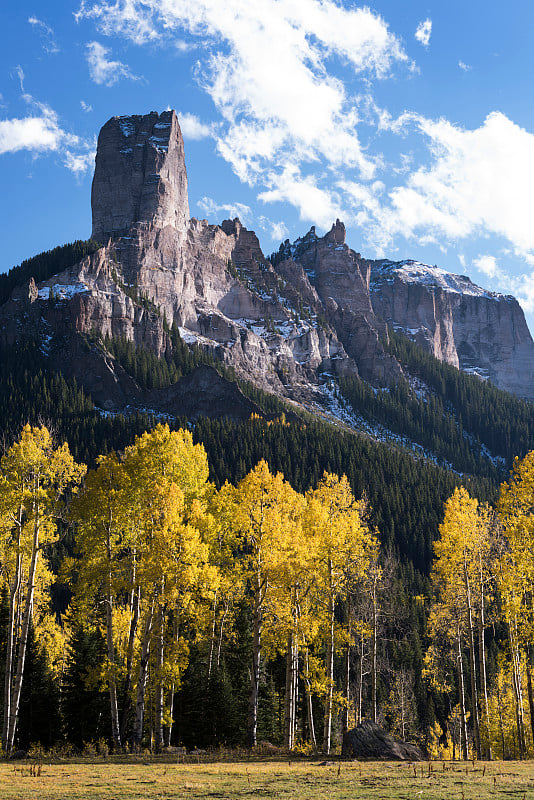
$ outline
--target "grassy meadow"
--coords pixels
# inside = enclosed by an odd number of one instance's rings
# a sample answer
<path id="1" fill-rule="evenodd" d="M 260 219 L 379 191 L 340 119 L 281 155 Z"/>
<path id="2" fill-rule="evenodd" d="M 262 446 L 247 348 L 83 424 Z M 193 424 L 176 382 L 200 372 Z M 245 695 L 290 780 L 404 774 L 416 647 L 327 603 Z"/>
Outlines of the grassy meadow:
<path id="1" fill-rule="evenodd" d="M 157 800 L 212 798 L 219 800 L 239 800 L 243 798 L 258 798 L 292 800 L 425 800 L 488 800 L 492 798 L 512 798 L 518 800 L 534 800 L 534 768 L 532 762 L 495 762 L 491 763 L 433 762 L 414 765 L 395 762 L 359 762 L 302 760 L 181 763 L 153 759 L 124 761 L 100 760 L 34 764 L 18 762 L 0 764 L 0 798 L 12 800 Z"/>

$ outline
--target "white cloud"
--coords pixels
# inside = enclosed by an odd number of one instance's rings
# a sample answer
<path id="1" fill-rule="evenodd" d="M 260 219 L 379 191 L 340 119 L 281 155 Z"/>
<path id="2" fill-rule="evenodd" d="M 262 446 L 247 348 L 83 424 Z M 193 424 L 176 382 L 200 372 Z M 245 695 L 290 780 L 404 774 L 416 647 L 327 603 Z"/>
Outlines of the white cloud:
<path id="1" fill-rule="evenodd" d="M 497 258 L 492 255 L 479 255 L 477 258 L 473 259 L 473 266 L 479 271 L 491 279 L 497 278 L 501 279 L 505 277 L 503 272 L 497 262 Z"/>
<path id="2" fill-rule="evenodd" d="M 128 66 L 119 61 L 109 60 L 110 49 L 95 41 L 91 41 L 86 46 L 86 56 L 89 67 L 90 77 L 96 84 L 105 85 L 109 87 L 116 83 L 121 78 L 125 78 L 137 80 L 137 76 L 133 75 Z"/>
<path id="3" fill-rule="evenodd" d="M 433 160 L 430 166 L 420 168 L 412 173 L 405 185 L 394 188 L 390 193 L 390 206 L 384 210 L 384 220 L 390 224 L 389 235 L 396 231 L 410 237 L 419 231 L 453 240 L 482 233 L 492 233 L 506 238 L 512 245 L 517 255 L 530 256 L 534 255 L 534 227 L 532 223 L 532 187 L 534 183 L 534 135 L 517 125 L 500 112 L 492 112 L 478 129 L 470 130 L 463 129 L 445 120 L 431 121 L 420 117 L 416 123 L 420 131 L 427 137 Z"/>
<path id="4" fill-rule="evenodd" d="M 38 153 L 49 151 L 58 151 L 63 144 L 73 145 L 79 142 L 78 137 L 65 132 L 59 125 L 57 114 L 48 106 L 35 103 L 36 109 L 39 113 L 21 118 L 17 118 L 0 120 L 0 154 L 16 152 L 22 150 L 27 150 Z"/>
<path id="5" fill-rule="evenodd" d="M 472 67 L 463 61 L 459 59 L 458 64 L 459 68 L 465 72 L 471 71 Z"/>
<path id="6" fill-rule="evenodd" d="M 99 0 L 93 3 L 83 2 L 75 18 L 92 18 L 103 34 L 119 34 L 138 44 L 171 40 L 174 47 L 183 48 L 185 35 L 188 43 L 200 44 L 195 78 L 211 98 L 220 117 L 217 127 L 212 129 L 218 152 L 227 160 L 240 179 L 267 191 L 297 198 L 299 210 L 306 218 L 315 206 L 323 209 L 336 205 L 323 197 L 329 192 L 307 179 L 288 182 L 288 168 L 304 173 L 306 164 L 320 165 L 326 171 L 353 169 L 364 179 L 372 178 L 380 161 L 369 154 L 359 138 L 361 100 L 347 89 L 350 82 L 362 80 L 360 95 L 368 92 L 369 80 L 386 78 L 397 64 L 413 68 L 398 38 L 391 32 L 383 18 L 368 8 L 347 8 L 332 0 L 262 0 L 258 2 L 227 0 L 222 11 L 220 0 Z"/>
<path id="7" fill-rule="evenodd" d="M 34 100 L 30 95 L 24 93 L 23 98 L 31 107 L 32 113 L 24 117 L 0 120 L 0 154 L 14 153 L 25 150 L 36 156 L 48 153 L 57 153 L 63 157 L 63 164 L 78 177 L 94 163 L 94 142 L 89 142 L 65 130 L 61 127 L 57 113 L 47 105 Z"/>
<path id="8" fill-rule="evenodd" d="M 212 198 L 205 196 L 197 202 L 197 206 L 209 216 L 214 217 L 222 221 L 222 217 L 234 219 L 238 217 L 243 224 L 248 225 L 252 220 L 252 210 L 248 205 L 237 202 L 235 203 L 225 203 L 219 204 Z"/>
<path id="9" fill-rule="evenodd" d="M 499 264 L 497 258 L 493 255 L 481 255 L 473 259 L 473 266 L 488 277 L 501 292 L 515 296 L 525 311 L 530 312 L 534 312 L 534 272 L 526 273 L 515 275 L 506 272 Z"/>
<path id="10" fill-rule="evenodd" d="M 55 40 L 55 35 L 53 29 L 48 24 L 34 16 L 30 16 L 27 22 L 40 32 L 43 43 L 43 49 L 50 54 L 55 54 L 59 52 L 59 48 Z"/>
<path id="11" fill-rule="evenodd" d="M 186 112 L 184 113 L 178 113 L 179 124 L 184 138 L 194 140 L 199 140 L 210 137 L 212 133 L 210 126 L 203 123 L 201 121 L 196 115 Z"/>
<path id="12" fill-rule="evenodd" d="M 25 77 L 24 72 L 21 66 L 22 65 L 17 65 L 14 70 L 14 71 L 17 76 L 19 82 L 20 88 L 22 93 L 24 93 L 24 81 Z"/>
<path id="13" fill-rule="evenodd" d="M 296 167 L 288 166 L 281 175 L 273 174 L 271 180 L 273 188 L 259 194 L 258 199 L 266 203 L 279 202 L 288 202 L 298 209 L 301 221 L 310 221 L 325 229 L 329 228 L 335 218 L 348 216 L 342 213 L 338 200 L 332 191 L 318 187 L 314 176 L 303 177 Z"/>
<path id="14" fill-rule="evenodd" d="M 258 219 L 260 229 L 269 234 L 271 240 L 278 242 L 285 240 L 288 236 L 289 232 L 287 227 L 283 221 L 276 222 L 269 219 L 264 216 L 260 216 Z"/>
<path id="15" fill-rule="evenodd" d="M 69 150 L 65 150 L 64 165 L 77 176 L 82 176 L 86 171 L 94 169 L 96 150 L 83 153 L 73 153 Z"/>
<path id="16" fill-rule="evenodd" d="M 87 113 L 91 112 L 94 108 L 89 104 L 84 101 L 85 100 L 80 100 L 80 104 L 83 111 Z"/>
<path id="17" fill-rule="evenodd" d="M 432 30 L 432 21 L 428 18 L 425 20 L 420 22 L 417 27 L 416 31 L 414 35 L 417 41 L 419 41 L 424 47 L 428 47 L 430 41 Z"/>
<path id="18" fill-rule="evenodd" d="M 514 294 L 525 311 L 532 313 L 534 310 L 534 273 L 524 274 L 510 281 L 506 290 Z"/>
<path id="19" fill-rule="evenodd" d="M 49 117 L 31 117 L 19 119 L 0 120 L 0 153 L 16 152 L 23 149 L 41 152 L 49 150 L 57 150 L 61 132 Z"/>

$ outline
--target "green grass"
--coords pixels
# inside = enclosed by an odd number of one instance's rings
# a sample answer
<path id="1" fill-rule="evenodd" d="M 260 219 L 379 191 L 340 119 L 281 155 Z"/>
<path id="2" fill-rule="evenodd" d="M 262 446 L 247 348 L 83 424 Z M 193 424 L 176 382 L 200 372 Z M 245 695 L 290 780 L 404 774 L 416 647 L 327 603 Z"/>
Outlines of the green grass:
<path id="1" fill-rule="evenodd" d="M 168 757 L 164 760 L 132 759 L 127 763 L 112 760 L 68 761 L 61 763 L 42 763 L 40 775 L 30 775 L 30 763 L 0 763 L 0 797 L 12 800 L 101 800 L 163 800 L 209 798 L 220 800 L 237 800 L 255 798 L 290 800 L 443 800 L 488 800 L 492 798 L 526 800 L 534 800 L 534 764 L 530 762 L 463 763 L 439 762 L 425 763 L 414 766 L 396 762 L 329 762 L 325 765 L 309 760 L 245 761 L 234 763 L 178 763 Z"/>

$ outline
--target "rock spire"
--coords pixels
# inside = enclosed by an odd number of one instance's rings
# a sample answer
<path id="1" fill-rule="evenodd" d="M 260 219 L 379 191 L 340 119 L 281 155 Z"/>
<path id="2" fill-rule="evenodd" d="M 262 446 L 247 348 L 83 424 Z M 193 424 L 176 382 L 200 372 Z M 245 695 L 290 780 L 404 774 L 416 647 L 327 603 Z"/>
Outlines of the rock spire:
<path id="1" fill-rule="evenodd" d="M 189 221 L 189 211 L 183 139 L 175 111 L 165 111 L 160 114 L 154 112 L 141 116 L 112 117 L 102 128 L 99 135 L 91 198 L 93 223 L 92 237 L 103 244 L 109 239 L 125 233 L 133 224 L 142 223 L 157 228 L 171 227 L 184 234 Z"/>

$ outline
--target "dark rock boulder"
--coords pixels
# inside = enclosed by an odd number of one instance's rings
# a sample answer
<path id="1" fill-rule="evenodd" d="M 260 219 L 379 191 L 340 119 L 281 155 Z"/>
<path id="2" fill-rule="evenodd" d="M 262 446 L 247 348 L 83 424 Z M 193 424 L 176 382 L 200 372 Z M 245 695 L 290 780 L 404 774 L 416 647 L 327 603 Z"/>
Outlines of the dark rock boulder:
<path id="1" fill-rule="evenodd" d="M 360 725 L 346 733 L 343 740 L 342 754 L 347 757 L 375 760 L 389 760 L 420 761 L 424 759 L 422 751 L 415 745 L 396 740 L 377 724 L 369 721 L 364 721 Z"/>

